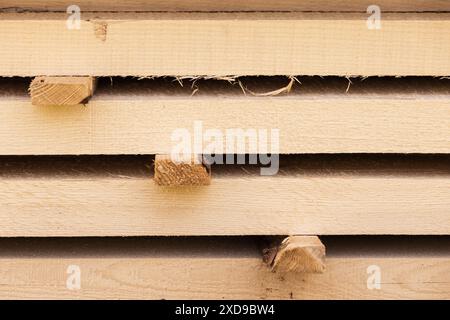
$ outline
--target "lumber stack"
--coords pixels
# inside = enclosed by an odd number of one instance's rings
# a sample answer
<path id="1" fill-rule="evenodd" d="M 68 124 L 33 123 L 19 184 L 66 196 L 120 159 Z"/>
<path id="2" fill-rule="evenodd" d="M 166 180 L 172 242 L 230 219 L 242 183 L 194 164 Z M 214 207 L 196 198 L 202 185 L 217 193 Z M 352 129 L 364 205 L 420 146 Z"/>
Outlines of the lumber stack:
<path id="1" fill-rule="evenodd" d="M 442 299 L 450 297 L 450 21 L 449 1 L 379 0 L 376 6 L 364 0 L 329 1 L 291 0 L 274 1 L 132 0 L 122 2 L 79 0 L 76 6 L 64 0 L 3 0 L 0 6 L 0 187 L 0 298 L 91 299 Z"/>

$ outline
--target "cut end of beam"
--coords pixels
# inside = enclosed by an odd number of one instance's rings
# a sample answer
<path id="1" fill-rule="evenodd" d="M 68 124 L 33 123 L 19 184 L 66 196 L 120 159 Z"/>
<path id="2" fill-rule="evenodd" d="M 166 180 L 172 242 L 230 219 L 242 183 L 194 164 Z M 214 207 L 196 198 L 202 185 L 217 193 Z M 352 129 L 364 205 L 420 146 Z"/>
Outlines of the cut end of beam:
<path id="1" fill-rule="evenodd" d="M 283 240 L 279 246 L 271 246 L 270 248 L 264 249 L 263 254 L 264 254 L 263 259 L 271 268 L 273 272 L 283 273 L 292 272 L 317 273 L 323 273 L 325 270 L 325 264 L 324 260 L 325 254 L 325 247 L 317 236 L 289 236 Z"/>
<path id="2" fill-rule="evenodd" d="M 75 105 L 87 103 L 87 102 L 92 95 L 95 88 L 95 78 L 90 76 L 39 76 L 34 78 L 30 85 L 29 90 L 32 104 L 37 106 L 52 105 Z"/>
<path id="3" fill-rule="evenodd" d="M 198 186 L 209 185 L 211 181 L 210 170 L 202 161 L 202 156 L 192 156 L 189 160 L 175 161 L 171 159 L 170 155 L 156 155 L 154 164 L 155 170 L 154 179 L 157 185 L 164 186 Z"/>

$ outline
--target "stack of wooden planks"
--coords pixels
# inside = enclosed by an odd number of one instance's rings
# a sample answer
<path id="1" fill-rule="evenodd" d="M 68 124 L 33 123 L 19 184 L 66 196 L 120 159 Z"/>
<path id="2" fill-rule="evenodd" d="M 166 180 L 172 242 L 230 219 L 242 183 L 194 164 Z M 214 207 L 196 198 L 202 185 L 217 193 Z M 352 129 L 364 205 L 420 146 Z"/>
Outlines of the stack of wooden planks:
<path id="1" fill-rule="evenodd" d="M 0 5 L 0 223 L 0 298 L 81 299 L 402 299 L 445 299 L 450 297 L 450 33 L 450 1 L 380 0 L 375 4 L 365 0 L 326 1 L 298 0 L 263 1 L 157 0 L 92 1 L 38 0 L 1 0 Z M 195 145 L 182 163 L 172 157 L 180 134 Z M 229 133 L 241 133 L 232 149 L 228 143 Z M 206 149 L 213 136 L 224 143 Z M 260 133 L 270 133 L 261 149 Z M 266 171 L 276 163 L 275 172 Z"/>

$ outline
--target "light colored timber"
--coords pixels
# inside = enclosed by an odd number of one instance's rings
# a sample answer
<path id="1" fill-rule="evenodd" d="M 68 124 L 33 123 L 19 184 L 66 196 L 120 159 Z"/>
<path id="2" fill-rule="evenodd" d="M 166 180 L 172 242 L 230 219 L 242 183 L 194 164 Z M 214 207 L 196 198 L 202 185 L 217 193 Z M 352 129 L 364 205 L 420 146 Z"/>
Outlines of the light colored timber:
<path id="1" fill-rule="evenodd" d="M 218 81 L 198 83 L 199 91 L 192 97 L 191 82 L 184 83 L 183 87 L 170 80 L 166 82 L 113 80 L 112 85 L 109 79 L 98 84 L 96 93 L 87 106 L 32 106 L 26 93 L 27 83 L 1 79 L 0 106 L 2 113 L 0 120 L 0 154 L 6 155 L 129 154 L 170 154 L 177 141 L 172 141 L 171 137 L 175 130 L 186 129 L 193 139 L 196 120 L 200 122 L 203 135 L 209 129 L 217 129 L 225 142 L 227 129 L 233 128 L 266 130 L 268 137 L 268 150 L 272 149 L 271 129 L 279 129 L 278 153 L 450 153 L 450 80 L 424 79 L 398 80 L 378 79 L 354 80 L 347 94 L 348 81 L 344 79 L 329 82 L 300 78 L 302 85 L 295 84 L 291 94 L 272 97 L 256 97 L 249 94 L 244 95 L 238 85 L 232 85 Z M 269 83 L 263 85 L 243 82 L 246 87 L 257 93 L 272 91 L 285 85 L 289 81 L 268 79 Z"/>
<path id="2" fill-rule="evenodd" d="M 106 13 L 82 14 L 81 28 L 77 30 L 67 28 L 67 13 L 20 14 L 8 13 L 0 14 L 0 42 L 2 46 L 0 61 L 1 76 L 74 75 L 108 76 L 223 75 L 304 75 L 379 76 L 383 75 L 400 76 L 414 75 L 445 76 L 450 75 L 450 13 L 383 13 L 381 30 L 372 30 L 367 27 L 368 13 L 250 13 Z M 104 32 L 99 34 L 99 25 Z"/>
<path id="3" fill-rule="evenodd" d="M 280 273 L 299 272 L 322 273 L 325 271 L 325 247 L 317 236 L 289 236 L 276 246 L 266 249 L 265 255 L 266 261 L 270 266 L 272 271 Z"/>
<path id="4" fill-rule="evenodd" d="M 125 246 L 120 244 L 124 239 L 111 244 L 97 245 L 91 242 L 73 242 L 71 247 L 60 242 L 50 245 L 40 241 L 41 246 L 31 246 L 26 253 L 17 245 L 13 245 L 10 250 L 4 248 L 0 257 L 0 298 L 5 299 L 293 299 L 448 299 L 450 295 L 450 258 L 448 242 L 445 238 L 428 245 L 426 250 L 419 249 L 410 243 L 409 249 L 397 251 L 395 241 L 390 240 L 387 246 L 373 250 L 363 242 L 349 248 L 338 246 L 335 250 L 330 248 L 327 259 L 327 271 L 321 274 L 299 273 L 280 275 L 272 272 L 263 264 L 259 252 L 245 241 L 238 240 L 233 244 L 224 240 L 216 244 L 200 239 L 210 245 L 193 245 L 191 240 L 181 239 L 171 242 L 172 246 L 150 241 L 144 247 L 135 241 Z M 68 266 L 78 266 L 81 273 L 79 290 L 66 288 L 74 282 L 69 278 L 75 271 Z M 370 266 L 379 266 L 380 278 L 375 272 Z M 442 249 L 438 242 L 445 242 L 448 248 Z"/>
<path id="5" fill-rule="evenodd" d="M 217 0 L 123 0 L 119 2 L 112 2 L 108 0 L 77 0 L 77 4 L 83 12 L 90 11 L 349 11 L 366 12 L 367 7 L 375 3 L 370 0 L 348 0 L 340 1 L 318 0 L 279 0 L 275 1 L 259 0 L 249 0 L 245 1 L 233 0 L 215 1 Z M 412 11 L 416 12 L 425 11 L 450 11 L 450 5 L 448 1 L 444 0 L 379 0 L 375 2 L 380 7 L 383 12 L 392 11 Z M 41 10 L 66 12 L 67 8 L 75 3 L 69 0 L 1 0 L 0 9 L 11 11 L 37 11 Z"/>
<path id="6" fill-rule="evenodd" d="M 95 78 L 88 76 L 67 77 L 55 76 L 53 77 L 41 76 L 33 79 L 30 85 L 29 90 L 32 104 L 37 106 L 54 105 L 61 105 L 70 106 L 80 104 L 85 104 L 93 94 L 95 87 Z"/>
<path id="7" fill-rule="evenodd" d="M 50 159 L 34 158 L 19 165 L 22 158 L 6 158 L 1 161 L 0 196 L 0 237 L 92 236 L 205 235 L 273 235 L 296 234 L 306 235 L 349 234 L 450 234 L 450 176 L 448 158 L 428 156 L 426 161 L 416 158 L 365 159 L 356 155 L 349 155 L 335 160 L 326 160 L 315 157 L 280 158 L 279 173 L 274 176 L 261 176 L 258 166 L 217 165 L 212 167 L 214 183 L 207 187 L 165 188 L 156 185 L 152 179 L 151 158 L 109 158 L 93 163 L 72 158 Z"/>
<path id="8" fill-rule="evenodd" d="M 195 186 L 208 185 L 211 183 L 210 172 L 203 163 L 202 156 L 192 156 L 190 160 L 174 161 L 170 155 L 155 155 L 154 168 L 155 172 L 154 176 L 154 180 L 157 185 L 164 186 Z"/>

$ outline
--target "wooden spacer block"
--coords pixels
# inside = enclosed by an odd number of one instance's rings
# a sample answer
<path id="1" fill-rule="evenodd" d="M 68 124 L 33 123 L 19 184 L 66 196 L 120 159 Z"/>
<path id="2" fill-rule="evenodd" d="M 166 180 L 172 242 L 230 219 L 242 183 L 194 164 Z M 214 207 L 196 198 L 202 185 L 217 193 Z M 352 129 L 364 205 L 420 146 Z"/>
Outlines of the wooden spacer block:
<path id="1" fill-rule="evenodd" d="M 33 79 L 29 87 L 29 91 L 32 104 L 37 106 L 50 105 L 74 105 L 87 103 L 87 102 L 92 95 L 95 89 L 95 78 L 90 76 L 38 76 Z"/>
<path id="2" fill-rule="evenodd" d="M 263 250 L 263 259 L 271 268 L 273 272 L 278 272 L 282 273 L 293 272 L 318 273 L 323 273 L 325 270 L 325 264 L 324 260 L 325 254 L 325 247 L 317 236 L 289 236 L 282 241 L 280 245 L 273 245 Z"/>
<path id="3" fill-rule="evenodd" d="M 170 155 L 156 155 L 154 165 L 155 170 L 154 179 L 156 183 L 161 186 L 192 186 L 209 185 L 211 179 L 210 168 L 203 163 L 202 156 L 192 156 L 190 159 L 178 162 L 171 159 Z"/>

